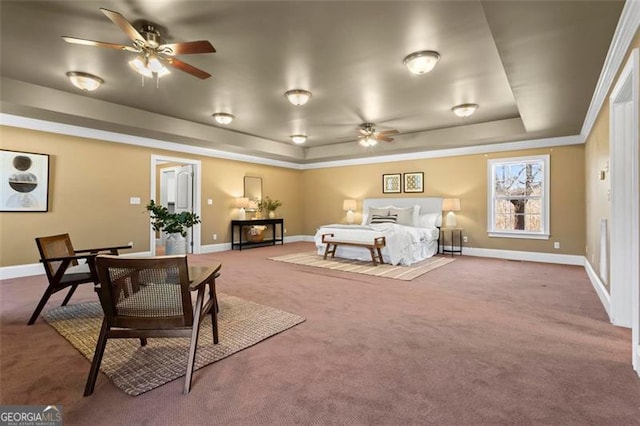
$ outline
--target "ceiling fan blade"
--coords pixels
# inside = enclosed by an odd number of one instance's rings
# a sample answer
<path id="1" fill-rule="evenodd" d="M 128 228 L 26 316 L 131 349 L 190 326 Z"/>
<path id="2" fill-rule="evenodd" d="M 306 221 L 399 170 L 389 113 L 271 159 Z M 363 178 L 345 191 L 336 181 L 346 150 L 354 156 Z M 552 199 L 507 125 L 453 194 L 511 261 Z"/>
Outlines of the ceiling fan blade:
<path id="1" fill-rule="evenodd" d="M 61 36 L 66 42 L 74 44 L 86 45 L 89 46 L 102 47 L 128 51 L 138 53 L 142 50 L 133 47 L 119 44 L 104 42 L 89 40 L 66 36 Z"/>
<path id="2" fill-rule="evenodd" d="M 378 141 L 391 142 L 395 139 L 387 137 L 381 135 L 377 135 L 373 137 Z"/>
<path id="3" fill-rule="evenodd" d="M 391 135 L 399 134 L 399 131 L 394 129 L 392 130 L 388 130 L 377 132 L 381 135 L 386 135 L 384 136 Z"/>
<path id="4" fill-rule="evenodd" d="M 114 23 L 119 26 L 136 45 L 137 46 L 146 46 L 146 40 L 120 13 L 101 8 L 100 10 Z"/>
<path id="5" fill-rule="evenodd" d="M 208 79 L 212 75 L 204 71 L 186 63 L 175 58 L 168 58 L 167 61 L 170 65 L 180 70 L 190 74 L 201 79 Z"/>
<path id="6" fill-rule="evenodd" d="M 216 52 L 215 48 L 211 45 L 210 41 L 202 40 L 201 41 L 183 42 L 177 43 L 163 44 L 158 47 L 158 51 L 164 54 L 171 55 L 198 54 L 203 53 L 212 53 Z"/>
<path id="7" fill-rule="evenodd" d="M 370 134 L 371 133 L 370 131 L 366 129 L 361 128 L 359 129 L 358 129 L 360 134 L 364 136 L 366 136 Z"/>

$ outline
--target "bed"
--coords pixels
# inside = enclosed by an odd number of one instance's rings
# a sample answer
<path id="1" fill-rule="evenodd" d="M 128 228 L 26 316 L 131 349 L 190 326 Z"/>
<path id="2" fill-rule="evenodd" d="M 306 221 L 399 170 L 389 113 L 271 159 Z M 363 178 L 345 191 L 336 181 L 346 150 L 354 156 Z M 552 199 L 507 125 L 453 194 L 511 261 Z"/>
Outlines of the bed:
<path id="1" fill-rule="evenodd" d="M 333 234 L 335 239 L 372 243 L 376 237 L 384 236 L 386 241 L 385 247 L 381 249 L 384 262 L 393 265 L 409 265 L 423 260 L 437 254 L 442 216 L 442 197 L 424 197 L 422 198 L 395 198 L 367 199 L 363 200 L 362 221 L 357 225 L 335 224 L 319 226 L 314 238 L 318 254 L 324 255 L 326 246 L 322 241 L 322 234 Z M 344 245 L 337 248 L 334 256 L 342 258 L 371 261 L 371 254 L 368 248 Z"/>

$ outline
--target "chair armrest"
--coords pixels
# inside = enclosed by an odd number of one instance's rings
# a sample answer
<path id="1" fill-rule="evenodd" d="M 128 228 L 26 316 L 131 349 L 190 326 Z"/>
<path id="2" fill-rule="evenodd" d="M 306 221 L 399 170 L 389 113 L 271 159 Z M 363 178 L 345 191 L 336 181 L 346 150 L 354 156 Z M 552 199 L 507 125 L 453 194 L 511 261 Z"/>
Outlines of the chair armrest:
<path id="1" fill-rule="evenodd" d="M 40 262 L 45 263 L 51 262 L 55 262 L 69 260 L 73 260 L 86 259 L 95 258 L 97 254 L 85 254 L 85 255 L 63 256 L 64 257 L 50 258 L 40 259 Z"/>
<path id="2" fill-rule="evenodd" d="M 121 245 L 123 246 L 118 246 L 99 248 L 86 249 L 74 250 L 76 253 L 83 253 L 87 252 L 92 253 L 96 253 L 104 251 L 116 252 L 117 254 L 117 250 L 125 249 L 129 249 L 133 247 L 130 245 Z"/>
<path id="3" fill-rule="evenodd" d="M 210 267 L 203 273 L 202 273 L 190 283 L 189 288 L 190 291 L 194 291 L 199 289 L 208 283 L 212 280 L 219 276 L 219 270 L 221 269 L 221 265 L 219 263 L 218 265 Z"/>

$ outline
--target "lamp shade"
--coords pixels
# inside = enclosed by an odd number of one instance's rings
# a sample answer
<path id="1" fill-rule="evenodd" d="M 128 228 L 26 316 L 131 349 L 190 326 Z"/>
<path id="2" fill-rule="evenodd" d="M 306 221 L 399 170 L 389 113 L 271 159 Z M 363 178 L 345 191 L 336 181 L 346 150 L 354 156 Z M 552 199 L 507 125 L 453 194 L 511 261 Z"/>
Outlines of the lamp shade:
<path id="1" fill-rule="evenodd" d="M 447 198 L 443 199 L 443 205 L 442 209 L 445 211 L 460 211 L 460 200 L 457 198 Z"/>
<path id="2" fill-rule="evenodd" d="M 356 210 L 357 206 L 356 200 L 352 199 L 345 199 L 343 202 L 343 210 L 346 211 L 351 211 Z"/>
<path id="3" fill-rule="evenodd" d="M 249 206 L 249 198 L 243 197 L 239 197 L 235 199 L 235 206 L 238 208 L 248 208 Z"/>

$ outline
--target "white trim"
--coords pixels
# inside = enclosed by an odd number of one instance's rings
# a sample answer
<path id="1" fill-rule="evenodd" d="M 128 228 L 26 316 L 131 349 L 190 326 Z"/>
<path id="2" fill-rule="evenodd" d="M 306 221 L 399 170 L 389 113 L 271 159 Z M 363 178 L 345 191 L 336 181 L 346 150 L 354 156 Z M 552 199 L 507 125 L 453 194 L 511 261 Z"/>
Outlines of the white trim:
<path id="1" fill-rule="evenodd" d="M 516 260 L 537 262 L 572 265 L 578 265 L 582 266 L 584 263 L 584 256 L 578 255 L 572 255 L 537 252 L 518 251 L 467 247 L 463 247 L 463 255 L 482 257 L 499 258 L 509 260 Z"/>
<path id="2" fill-rule="evenodd" d="M 611 322 L 611 315 L 610 296 L 608 291 L 604 284 L 595 271 L 586 257 L 585 257 L 584 261 L 584 265 L 585 269 L 594 289 L 600 300 Z"/>
<path id="3" fill-rule="evenodd" d="M 554 147 L 582 144 L 586 141 L 583 136 L 579 135 L 551 138 L 500 143 L 447 149 L 398 154 L 342 160 L 320 162 L 301 164 L 205 148 L 165 141 L 87 128 L 8 114 L 0 112 L 0 125 L 15 127 L 58 134 L 68 135 L 98 140 L 172 151 L 176 152 L 273 166 L 299 170 L 307 170 L 325 168 L 372 164 L 409 160 L 441 158 L 468 155 Z"/>
<path id="4" fill-rule="evenodd" d="M 636 0 L 627 0 L 624 6 L 602 70 L 580 133 L 585 140 L 590 134 L 617 73 L 627 52 L 640 24 L 640 2 Z"/>
<path id="5" fill-rule="evenodd" d="M 194 195 L 193 204 L 193 210 L 195 214 L 201 217 L 202 165 L 200 160 L 154 154 L 151 155 L 150 176 L 151 186 L 149 199 L 155 199 L 156 193 L 156 166 L 166 161 L 192 165 L 195 173 L 193 185 L 193 191 Z M 193 226 L 192 238 L 193 240 L 193 253 L 197 254 L 201 252 L 201 225 L 197 224 Z M 151 249 L 151 253 L 155 255 L 155 240 L 156 242 L 155 232 L 150 224 L 149 229 L 149 242 Z"/>
<path id="6" fill-rule="evenodd" d="M 166 141 L 142 137 L 66 124 L 3 113 L 0 113 L 0 124 L 2 125 L 59 134 L 81 137 L 98 140 L 172 151 L 188 154 L 246 162 L 296 169 L 303 168 L 300 164 L 276 160 L 249 155 L 229 152 Z"/>
<path id="7" fill-rule="evenodd" d="M 220 243 L 216 244 L 202 245 L 200 248 L 200 254 L 219 252 L 232 250 L 231 249 L 231 243 Z"/>
<path id="8" fill-rule="evenodd" d="M 470 155 L 514 151 L 555 147 L 584 144 L 585 138 L 581 135 L 570 136 L 511 142 L 499 143 L 456 148 L 397 154 L 393 154 L 381 156 L 342 160 L 309 163 L 302 165 L 301 170 L 307 170 L 325 168 L 372 164 L 423 159 L 431 159 Z"/>
<path id="9" fill-rule="evenodd" d="M 548 240 L 551 234 L 543 233 L 517 232 L 499 232 L 493 231 L 488 233 L 488 237 L 506 238 L 519 239 L 529 239 Z"/>
<path id="10" fill-rule="evenodd" d="M 551 196 L 550 191 L 550 154 L 543 155 L 523 156 L 506 158 L 487 159 L 487 232 L 490 237 L 518 238 L 529 239 L 548 239 L 550 234 L 550 200 Z M 494 207 L 494 192 L 495 186 L 494 182 L 495 174 L 494 167 L 499 164 L 510 163 L 532 162 L 533 161 L 542 161 L 544 177 L 543 186 L 543 193 L 541 198 L 543 207 L 542 228 L 541 232 L 534 233 L 534 232 L 511 230 L 507 231 L 501 231 L 493 229 L 495 223 L 494 216 L 495 212 Z"/>
<path id="11" fill-rule="evenodd" d="M 16 278 L 29 277 L 27 276 L 45 275 L 44 266 L 40 263 L 33 263 L 31 264 L 16 265 L 10 266 L 0 267 L 0 280 L 6 280 Z M 126 253 L 120 254 L 120 256 L 127 257 L 136 256 L 147 257 L 152 254 L 149 252 L 139 252 L 137 253 Z"/>

